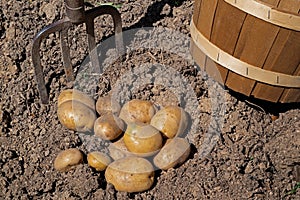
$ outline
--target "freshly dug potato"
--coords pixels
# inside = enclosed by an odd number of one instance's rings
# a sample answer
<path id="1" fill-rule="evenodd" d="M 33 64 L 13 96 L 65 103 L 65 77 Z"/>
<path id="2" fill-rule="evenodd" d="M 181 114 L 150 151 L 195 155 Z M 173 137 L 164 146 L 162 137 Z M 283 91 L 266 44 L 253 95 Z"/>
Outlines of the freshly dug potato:
<path id="1" fill-rule="evenodd" d="M 135 99 L 133 99 L 124 104 L 122 108 L 121 109 L 119 117 L 125 121 L 127 123 L 135 122 L 150 123 L 151 119 L 155 113 L 156 112 L 156 108 L 152 102 L 147 101 Z"/>
<path id="2" fill-rule="evenodd" d="M 121 108 L 120 104 L 116 101 L 117 100 L 112 99 L 111 95 L 108 95 L 104 97 L 99 97 L 96 103 L 96 109 L 99 115 L 102 115 L 108 112 L 110 112 L 116 115 L 119 115 Z"/>
<path id="3" fill-rule="evenodd" d="M 115 161 L 108 166 L 105 172 L 105 177 L 107 182 L 113 184 L 116 190 L 120 191 L 129 192 L 141 192 L 150 189 L 154 181 L 154 170 L 152 164 L 144 158 L 136 157 L 125 157 L 125 158 Z"/>
<path id="4" fill-rule="evenodd" d="M 67 101 L 74 100 L 79 101 L 79 102 L 84 104 L 90 108 L 90 109 L 95 110 L 95 103 L 94 99 L 90 97 L 84 93 L 75 89 L 66 89 L 68 90 L 63 90 L 60 94 L 58 98 L 58 107 L 63 103 Z"/>
<path id="5" fill-rule="evenodd" d="M 133 156 L 134 155 L 130 152 L 128 150 L 124 142 L 123 136 L 122 138 L 117 141 L 110 144 L 108 148 L 110 153 L 110 158 L 111 156 L 114 160 L 118 160 L 125 157 Z"/>
<path id="6" fill-rule="evenodd" d="M 110 157 L 103 153 L 102 152 L 94 151 L 95 152 L 90 152 L 87 156 L 88 165 L 97 170 L 98 171 L 104 171 L 107 167 L 112 161 Z"/>
<path id="7" fill-rule="evenodd" d="M 124 142 L 128 150 L 133 153 L 139 156 L 150 156 L 156 153 L 162 146 L 163 139 L 159 131 L 151 125 L 142 123 L 129 123 L 123 138 L 124 138 Z"/>
<path id="8" fill-rule="evenodd" d="M 156 128 L 160 131 L 168 138 L 174 138 L 175 136 L 179 136 L 184 132 L 187 127 L 188 123 L 188 119 L 187 114 L 183 109 L 177 106 L 168 106 L 158 111 L 153 117 L 150 124 Z"/>
<path id="9" fill-rule="evenodd" d="M 81 152 L 77 149 L 75 148 L 71 148 L 60 152 L 57 156 L 54 162 L 54 168 L 57 170 L 62 172 L 70 170 L 73 166 L 77 165 L 83 161 L 83 156 Z"/>
<path id="10" fill-rule="evenodd" d="M 154 164 L 159 168 L 165 170 L 172 168 L 183 163 L 188 157 L 190 153 L 190 146 L 189 142 L 185 139 L 176 137 L 177 138 L 169 139 L 167 142 L 160 151 L 154 158 Z"/>
<path id="11" fill-rule="evenodd" d="M 113 140 L 120 136 L 125 127 L 125 125 L 124 123 L 119 117 L 115 116 L 111 113 L 107 113 L 97 119 L 94 124 L 94 131 L 95 135 L 105 140 Z"/>
<path id="12" fill-rule="evenodd" d="M 96 120 L 96 116 L 94 111 L 84 104 L 81 103 L 77 101 L 67 101 L 63 103 L 58 107 L 57 113 L 59 121 L 66 127 L 69 129 L 81 132 L 92 132 L 95 120 Z"/>

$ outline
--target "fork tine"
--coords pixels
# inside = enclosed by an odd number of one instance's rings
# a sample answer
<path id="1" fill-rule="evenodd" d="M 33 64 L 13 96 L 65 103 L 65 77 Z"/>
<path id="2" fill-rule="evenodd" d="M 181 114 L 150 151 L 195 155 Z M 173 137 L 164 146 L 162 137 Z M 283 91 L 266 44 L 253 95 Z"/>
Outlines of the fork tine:
<path id="1" fill-rule="evenodd" d="M 112 6 L 106 5 L 103 5 L 96 7 L 86 11 L 86 21 L 91 21 L 93 24 L 93 20 L 97 17 L 101 15 L 107 14 L 112 16 L 114 24 L 115 38 L 116 48 L 118 52 L 119 55 L 122 55 L 124 52 L 124 48 L 122 30 L 122 24 L 121 15 L 118 11 L 117 9 Z M 95 40 L 94 36 L 93 39 L 94 40 Z M 94 35 L 94 30 L 93 33 Z"/>
<path id="2" fill-rule="evenodd" d="M 96 46 L 95 38 L 94 27 L 94 19 L 87 16 L 86 19 L 86 28 L 88 41 L 88 45 L 90 54 L 90 59 L 92 64 L 93 72 L 98 74 L 102 73 L 102 70 L 101 70 L 98 58 L 98 52 Z"/>
<path id="3" fill-rule="evenodd" d="M 67 42 L 68 36 L 68 30 L 70 26 L 66 27 L 64 27 L 64 28 L 60 33 L 60 37 L 61 45 L 62 55 L 63 63 L 67 80 L 68 81 L 73 81 L 74 79 L 73 69 L 72 66 L 70 56 L 70 50 Z M 68 24 L 66 25 L 70 25 L 72 24 Z"/>
<path id="4" fill-rule="evenodd" d="M 60 31 L 68 24 L 70 23 L 67 19 L 62 19 L 46 27 L 40 31 L 38 33 L 33 40 L 32 53 L 32 60 L 35 72 L 38 90 L 43 104 L 47 104 L 48 102 L 48 95 L 46 87 L 43 73 L 43 69 L 41 65 L 40 54 L 40 47 L 41 41 L 45 38 L 50 34 L 55 32 Z"/>

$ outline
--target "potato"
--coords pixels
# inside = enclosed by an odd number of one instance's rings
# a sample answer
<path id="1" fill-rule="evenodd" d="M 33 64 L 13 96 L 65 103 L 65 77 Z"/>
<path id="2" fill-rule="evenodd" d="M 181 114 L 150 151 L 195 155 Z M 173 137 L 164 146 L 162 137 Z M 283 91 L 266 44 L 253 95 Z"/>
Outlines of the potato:
<path id="1" fill-rule="evenodd" d="M 122 138 L 117 141 L 110 144 L 108 148 L 110 153 L 110 155 L 114 160 L 118 160 L 122 158 L 131 156 L 134 155 L 130 152 L 128 150 L 124 142 L 123 136 Z"/>
<path id="2" fill-rule="evenodd" d="M 59 121 L 66 127 L 69 129 L 81 132 L 92 132 L 93 130 L 94 123 L 96 119 L 96 116 L 94 111 L 84 104 L 81 103 L 77 101 L 67 101 L 63 103 L 58 107 L 57 113 Z"/>
<path id="3" fill-rule="evenodd" d="M 107 167 L 112 161 L 110 157 L 103 153 L 101 152 L 96 151 L 88 153 L 87 157 L 88 165 L 97 170 L 98 171 L 104 171 Z"/>
<path id="4" fill-rule="evenodd" d="M 168 138 L 174 138 L 175 136 L 179 136 L 184 132 L 187 127 L 188 123 L 188 119 L 187 114 L 183 109 L 177 106 L 167 106 L 156 113 L 151 120 L 150 124 L 156 128 L 160 131 Z"/>
<path id="5" fill-rule="evenodd" d="M 139 156 L 150 156 L 156 153 L 162 146 L 163 139 L 159 131 L 151 125 L 142 123 L 129 123 L 123 138 L 124 138 L 124 142 L 128 150 L 133 153 Z"/>
<path id="6" fill-rule="evenodd" d="M 105 177 L 107 182 L 113 184 L 116 190 L 120 191 L 129 192 L 141 192 L 150 189 L 153 184 L 154 180 L 154 170 L 152 164 L 144 158 L 136 157 L 128 157 L 115 161 L 108 166 L 105 172 Z"/>
<path id="7" fill-rule="evenodd" d="M 124 120 L 127 124 L 133 122 L 138 122 L 147 123 L 149 124 L 152 118 L 156 111 L 156 108 L 152 102 L 147 101 L 135 99 L 133 99 L 126 103 L 125 103 L 121 109 L 119 117 Z"/>
<path id="8" fill-rule="evenodd" d="M 119 117 L 115 116 L 111 113 L 107 113 L 97 119 L 94 124 L 94 131 L 95 135 L 105 140 L 113 140 L 120 136 L 122 133 L 125 127 L 125 125 L 124 123 Z"/>
<path id="9" fill-rule="evenodd" d="M 183 163 L 188 157 L 190 153 L 190 145 L 189 143 L 186 139 L 177 137 L 172 139 L 167 140 L 167 142 L 160 151 L 154 158 L 153 160 L 155 165 L 156 166 L 161 169 L 166 170 L 170 168 L 172 168 Z"/>
<path id="10" fill-rule="evenodd" d="M 62 172 L 70 170 L 72 167 L 82 162 L 83 160 L 83 156 L 81 152 L 77 149 L 75 148 L 71 148 L 60 152 L 57 156 L 54 162 L 54 168 L 57 170 Z"/>
<path id="11" fill-rule="evenodd" d="M 74 100 L 79 101 L 79 102 L 84 104 L 90 108 L 90 109 L 95 110 L 95 103 L 94 99 L 90 97 L 84 93 L 75 89 L 66 89 L 68 90 L 63 90 L 60 94 L 58 98 L 58 107 L 63 103 L 67 101 Z"/>
<path id="12" fill-rule="evenodd" d="M 115 100 L 111 98 L 111 95 L 108 95 L 104 97 L 99 97 L 96 103 L 96 111 L 100 114 L 98 115 L 102 115 L 108 112 L 110 112 L 116 115 L 119 115 L 121 108 L 120 104 Z"/>

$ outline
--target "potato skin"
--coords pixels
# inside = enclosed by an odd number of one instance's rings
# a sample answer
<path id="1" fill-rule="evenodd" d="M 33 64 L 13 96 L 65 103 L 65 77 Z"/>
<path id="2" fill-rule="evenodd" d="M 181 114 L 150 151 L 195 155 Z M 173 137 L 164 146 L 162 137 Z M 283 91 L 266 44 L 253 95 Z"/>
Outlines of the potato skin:
<path id="1" fill-rule="evenodd" d="M 104 114 L 109 112 L 114 114 L 118 116 L 120 112 L 121 108 L 120 104 L 119 104 L 116 100 L 112 99 L 111 95 L 108 95 L 104 97 L 99 97 L 96 103 L 96 111 L 97 111 L 99 115 L 104 115 Z"/>
<path id="2" fill-rule="evenodd" d="M 154 180 L 154 169 L 151 163 L 144 158 L 136 157 L 126 157 L 115 161 L 108 166 L 105 172 L 105 177 L 107 182 L 113 184 L 116 190 L 120 191 L 129 192 L 141 192 L 150 189 L 153 184 Z"/>
<path id="3" fill-rule="evenodd" d="M 138 156 L 150 156 L 156 153 L 162 146 L 163 139 L 160 133 L 157 129 L 152 126 L 148 124 L 138 123 L 129 123 L 123 138 L 124 138 L 124 142 L 128 150 Z"/>
<path id="4" fill-rule="evenodd" d="M 95 103 L 94 99 L 90 97 L 84 93 L 78 90 L 74 89 L 66 89 L 68 90 L 63 90 L 60 94 L 58 98 L 58 107 L 63 103 L 67 101 L 74 100 L 78 101 L 84 104 L 90 108 L 90 109 L 95 110 Z"/>
<path id="5" fill-rule="evenodd" d="M 81 152 L 77 149 L 75 148 L 71 148 L 60 152 L 55 159 L 54 164 L 54 168 L 59 171 L 62 172 L 64 172 L 70 170 L 73 166 L 78 164 L 82 162 L 83 160 L 83 156 Z"/>
<path id="6" fill-rule="evenodd" d="M 137 99 L 133 99 L 124 104 L 122 108 L 121 109 L 119 117 L 124 120 L 127 124 L 133 122 L 138 122 L 145 123 L 149 124 L 152 118 L 156 111 L 156 106 L 155 108 L 154 104 L 149 101 L 141 100 Z"/>
<path id="7" fill-rule="evenodd" d="M 179 136 L 184 132 L 187 127 L 188 123 L 188 119 L 187 114 L 183 109 L 177 106 L 167 106 L 156 113 L 151 120 L 150 124 L 156 128 L 163 133 L 165 137 L 169 138 L 173 138 L 177 136 Z"/>
<path id="8" fill-rule="evenodd" d="M 98 171 L 104 171 L 107 167 L 112 161 L 110 157 L 103 153 L 101 152 L 96 151 L 88 153 L 87 157 L 88 165 L 97 170 Z"/>
<path id="9" fill-rule="evenodd" d="M 119 117 L 115 116 L 111 113 L 105 113 L 105 114 L 97 119 L 94 124 L 94 131 L 95 135 L 105 140 L 113 140 L 119 137 L 122 133 L 125 128 L 125 124 Z"/>
<path id="10" fill-rule="evenodd" d="M 186 139 L 177 137 L 172 139 L 167 140 L 167 142 L 163 147 L 159 153 L 153 159 L 155 166 L 163 170 L 168 170 L 166 169 L 172 168 L 183 163 L 188 157 L 190 153 L 190 145 L 189 143 Z"/>
<path id="11" fill-rule="evenodd" d="M 110 144 L 108 148 L 110 153 L 110 157 L 114 159 L 114 160 L 118 160 L 123 158 L 126 157 L 133 156 L 133 155 L 127 148 L 124 142 L 124 141 L 123 137 L 118 140 Z"/>
<path id="12" fill-rule="evenodd" d="M 58 119 L 63 125 L 69 129 L 76 131 L 83 132 L 92 132 L 93 130 L 94 122 L 96 118 L 95 112 L 85 105 L 77 101 L 66 101 L 59 106 L 57 110 Z"/>

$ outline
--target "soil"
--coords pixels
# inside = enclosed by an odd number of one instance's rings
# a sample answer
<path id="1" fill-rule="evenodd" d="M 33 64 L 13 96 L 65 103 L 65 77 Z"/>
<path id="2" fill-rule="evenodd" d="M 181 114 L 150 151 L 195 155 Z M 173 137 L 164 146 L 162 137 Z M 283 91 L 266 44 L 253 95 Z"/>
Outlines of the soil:
<path id="1" fill-rule="evenodd" d="M 66 81 L 59 44 L 59 34 L 51 34 L 41 45 L 41 53 L 46 85 L 49 92 L 49 104 L 41 104 L 36 84 L 31 56 L 32 39 L 42 28 L 62 18 L 64 12 L 63 1 L 59 0 L 33 1 L 8 0 L 0 2 L 0 101 L 0 199 L 300 199 L 300 190 L 296 187 L 300 180 L 300 125 L 299 104 L 272 104 L 239 95 L 227 89 L 222 89 L 221 101 L 214 103 L 219 97 L 213 93 L 221 87 L 216 83 L 208 85 L 210 79 L 204 72 L 197 70 L 195 63 L 191 63 L 177 54 L 160 49 L 149 49 L 137 48 L 109 64 L 112 68 L 108 68 L 96 82 L 87 84 L 94 87 L 80 88 L 95 98 L 112 92 L 121 103 L 133 98 L 146 99 L 154 102 L 159 106 L 174 104 L 180 105 L 188 111 L 193 122 L 189 129 L 195 133 L 186 136 L 191 142 L 193 148 L 189 159 L 180 166 L 166 171 L 156 170 L 156 182 L 148 191 L 137 193 L 117 192 L 111 184 L 106 183 L 103 172 L 97 172 L 88 166 L 86 160 L 69 171 L 62 173 L 55 170 L 53 166 L 54 159 L 61 150 L 78 147 L 85 155 L 95 149 L 105 152 L 106 142 L 92 136 L 68 130 L 60 124 L 56 114 L 57 109 L 56 104 L 59 93 L 64 89 L 73 87 L 76 83 Z M 121 13 L 124 31 L 135 29 L 144 30 L 144 27 L 155 27 L 151 31 L 152 36 L 163 34 L 162 28 L 168 28 L 189 38 L 189 25 L 193 10 L 193 1 L 189 0 L 127 0 L 113 2 L 122 6 L 118 9 Z M 159 77 L 167 71 L 160 71 L 161 64 L 170 66 L 190 83 L 192 94 L 173 90 L 163 85 L 147 84 L 135 86 L 132 82 L 140 80 L 139 77 L 122 82 L 121 86 L 130 90 L 113 91 L 120 77 L 129 71 L 139 73 L 138 68 L 149 62 L 154 68 L 151 76 Z M 77 80 L 82 81 L 80 67 L 88 53 L 84 25 L 73 27 L 69 32 L 69 40 L 74 71 L 78 74 Z M 103 16 L 96 19 L 96 35 L 98 43 L 114 35 L 111 17 Z M 127 47 L 139 44 L 150 44 L 156 42 L 148 36 L 149 32 L 137 31 L 134 39 L 124 42 Z M 189 40 L 178 37 L 177 49 L 188 45 Z M 114 51 L 107 47 L 106 62 L 114 60 Z M 90 0 L 87 9 L 94 5 L 99 5 L 100 1 Z M 217 119 L 218 124 L 212 123 L 212 118 Z M 192 112 L 195 104 L 198 112 Z M 182 101 L 178 96 L 190 100 Z M 213 135 L 213 131 L 221 133 Z M 177 83 L 176 75 L 173 80 Z"/>

